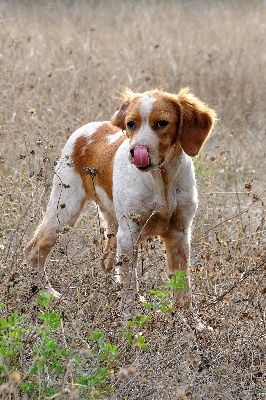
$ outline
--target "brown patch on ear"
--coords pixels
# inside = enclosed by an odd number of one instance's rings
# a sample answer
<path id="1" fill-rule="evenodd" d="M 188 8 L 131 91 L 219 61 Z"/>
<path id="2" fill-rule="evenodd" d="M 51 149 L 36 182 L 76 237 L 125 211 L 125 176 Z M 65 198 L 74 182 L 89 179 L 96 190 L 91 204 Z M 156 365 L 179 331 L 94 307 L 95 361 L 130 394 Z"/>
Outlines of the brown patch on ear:
<path id="1" fill-rule="evenodd" d="M 129 103 L 129 101 L 125 101 L 127 102 L 122 103 L 119 109 L 113 116 L 111 119 L 111 124 L 123 130 L 125 130 L 125 113 L 128 107 Z"/>
<path id="2" fill-rule="evenodd" d="M 127 87 L 123 87 L 118 93 L 118 98 L 123 101 L 119 109 L 113 116 L 111 120 L 112 125 L 116 126 L 121 129 L 125 131 L 125 114 L 130 102 L 135 95 L 132 91 L 132 90 Z"/>
<path id="3" fill-rule="evenodd" d="M 190 156 L 196 156 L 200 151 L 204 143 L 210 134 L 213 127 L 216 121 L 216 113 L 205 104 L 194 96 L 192 93 L 189 93 L 189 88 L 183 88 L 177 96 L 180 109 L 180 126 L 178 132 L 178 140 L 183 150 Z"/>

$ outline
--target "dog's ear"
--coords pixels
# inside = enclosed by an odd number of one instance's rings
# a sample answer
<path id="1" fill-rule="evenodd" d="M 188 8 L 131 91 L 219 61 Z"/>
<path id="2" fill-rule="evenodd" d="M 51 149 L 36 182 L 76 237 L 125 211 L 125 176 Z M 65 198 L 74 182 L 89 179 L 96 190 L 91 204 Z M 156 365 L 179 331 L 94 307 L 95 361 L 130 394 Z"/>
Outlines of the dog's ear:
<path id="1" fill-rule="evenodd" d="M 195 97 L 193 94 L 189 93 L 189 88 L 182 88 L 177 97 L 180 111 L 180 121 L 178 133 L 178 139 L 181 146 L 185 153 L 192 157 L 197 155 L 200 151 L 204 143 L 210 134 L 213 127 L 216 121 L 216 113 L 205 104 Z"/>
<path id="2" fill-rule="evenodd" d="M 116 112 L 111 119 L 111 123 L 119 128 L 123 130 L 125 130 L 125 113 L 128 107 L 129 103 L 129 101 L 124 101 L 121 105 L 118 111 L 116 111 Z"/>
<path id="3" fill-rule="evenodd" d="M 120 129 L 125 130 L 125 117 L 126 111 L 130 103 L 130 102 L 134 96 L 134 94 L 131 89 L 125 86 L 125 87 L 120 88 L 122 89 L 118 91 L 118 98 L 122 100 L 122 103 L 119 109 L 113 116 L 111 120 L 111 123 L 115 126 L 119 127 Z"/>

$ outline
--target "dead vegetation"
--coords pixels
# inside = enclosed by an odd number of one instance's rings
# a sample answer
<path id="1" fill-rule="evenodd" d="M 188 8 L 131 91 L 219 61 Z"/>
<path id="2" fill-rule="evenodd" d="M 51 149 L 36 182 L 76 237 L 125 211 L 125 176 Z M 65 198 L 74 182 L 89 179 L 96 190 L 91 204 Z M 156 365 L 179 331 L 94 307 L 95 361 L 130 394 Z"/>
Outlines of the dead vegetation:
<path id="1" fill-rule="evenodd" d="M 112 399 L 265 399 L 265 294 L 266 290 L 265 213 L 266 186 L 265 179 L 266 134 L 265 127 L 265 3 L 261 1 L 216 1 L 121 1 L 111 2 L 103 1 L 2 2 L 0 6 L 1 43 L 0 48 L 1 77 L 0 132 L 0 219 L 0 303 L 6 303 L 6 318 L 15 310 L 28 316 L 33 324 L 37 317 L 38 306 L 30 290 L 28 270 L 23 258 L 23 248 L 43 215 L 47 203 L 55 161 L 67 137 L 77 128 L 88 121 L 109 119 L 118 105 L 115 91 L 125 84 L 138 92 L 157 87 L 176 93 L 181 86 L 190 86 L 193 92 L 217 111 L 219 123 L 200 156 L 195 159 L 200 203 L 193 229 L 191 274 L 194 314 L 188 314 L 179 310 L 169 314 L 155 313 L 141 330 L 148 346 L 147 351 L 127 347 L 113 365 L 109 380 L 115 390 L 105 397 Z M 91 204 L 73 230 L 62 234 L 48 262 L 47 269 L 53 285 L 64 293 L 63 301 L 55 307 L 64 316 L 62 334 L 67 346 L 81 349 L 91 332 L 97 328 L 104 331 L 109 341 L 123 347 L 123 339 L 112 280 L 107 281 L 99 265 L 103 244 L 97 209 Z M 150 300 L 149 289 L 164 289 L 164 255 L 158 240 L 150 239 L 141 249 L 139 276 L 141 293 Z M 96 391 L 87 397 L 98 398 Z"/>

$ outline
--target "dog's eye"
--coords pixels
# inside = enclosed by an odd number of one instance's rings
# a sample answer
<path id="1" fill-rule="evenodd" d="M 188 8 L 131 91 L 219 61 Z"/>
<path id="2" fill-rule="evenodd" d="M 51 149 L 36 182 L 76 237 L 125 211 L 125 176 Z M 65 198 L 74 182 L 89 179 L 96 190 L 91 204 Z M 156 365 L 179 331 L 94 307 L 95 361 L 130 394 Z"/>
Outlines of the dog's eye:
<path id="1" fill-rule="evenodd" d="M 136 129 L 136 125 L 134 121 L 128 121 L 127 123 L 127 127 L 131 130 L 135 130 Z"/>
<path id="2" fill-rule="evenodd" d="M 155 128 L 160 129 L 164 128 L 165 127 L 169 124 L 168 122 L 164 120 L 161 120 L 157 122 L 156 121 Z"/>

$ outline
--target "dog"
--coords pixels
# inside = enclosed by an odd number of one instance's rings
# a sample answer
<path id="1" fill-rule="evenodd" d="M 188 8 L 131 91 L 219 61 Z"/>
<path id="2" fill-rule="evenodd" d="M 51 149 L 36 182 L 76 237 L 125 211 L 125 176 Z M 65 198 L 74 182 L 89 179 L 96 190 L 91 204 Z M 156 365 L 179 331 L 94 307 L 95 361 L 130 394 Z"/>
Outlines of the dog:
<path id="1" fill-rule="evenodd" d="M 41 288 L 56 298 L 60 298 L 60 294 L 52 288 L 45 274 L 45 260 L 57 240 L 58 233 L 68 226 L 74 226 L 87 201 L 95 200 L 106 223 L 106 243 L 102 261 L 103 270 L 108 274 L 114 267 L 116 278 L 121 284 L 124 295 L 124 302 L 135 297 L 138 290 L 136 269 L 138 244 L 151 236 L 159 236 L 164 242 L 166 253 L 166 260 L 169 278 L 177 271 L 187 271 L 190 261 L 190 242 L 192 221 L 197 208 L 198 199 L 192 158 L 198 154 L 211 132 L 216 120 L 216 113 L 192 94 L 188 88 L 182 88 L 177 95 L 158 90 L 153 90 L 142 93 L 134 93 L 125 87 L 120 93 L 122 104 L 110 121 L 90 123 L 78 129 L 71 135 L 62 151 L 61 157 L 56 166 L 50 198 L 44 218 L 25 250 L 26 259 L 32 272 L 32 279 L 36 289 Z M 176 301 L 181 300 L 180 290 L 175 293 Z"/>

